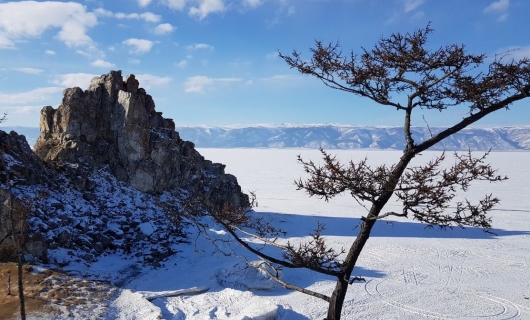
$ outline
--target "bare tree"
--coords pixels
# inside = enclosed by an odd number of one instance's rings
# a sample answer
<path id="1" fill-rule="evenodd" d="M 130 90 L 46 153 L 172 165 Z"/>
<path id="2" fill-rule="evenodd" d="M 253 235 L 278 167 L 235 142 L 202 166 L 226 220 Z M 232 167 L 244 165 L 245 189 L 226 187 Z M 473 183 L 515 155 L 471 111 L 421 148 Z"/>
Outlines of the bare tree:
<path id="1" fill-rule="evenodd" d="M 7 198 L 3 204 L 3 209 L 7 214 L 10 225 L 10 232 L 7 233 L 4 238 L 0 240 L 0 246 L 10 236 L 14 245 L 17 257 L 18 273 L 18 286 L 20 305 L 20 315 L 22 320 L 26 320 L 25 307 L 25 301 L 23 285 L 23 265 L 21 245 L 27 231 L 27 219 L 29 216 L 29 211 L 27 207 L 18 202 L 14 206 L 12 197 L 11 184 L 9 170 L 4 158 L 3 152 L 0 151 L 0 164 L 6 172 Z M 4 113 L 2 117 L 0 117 L 0 123 L 7 121 L 7 113 Z"/>
<path id="2" fill-rule="evenodd" d="M 5 202 L 4 206 L 8 213 L 11 224 L 10 233 L 12 240 L 14 244 L 17 258 L 18 282 L 18 287 L 20 306 L 20 312 L 21 320 L 26 320 L 24 291 L 23 280 L 23 265 L 24 263 L 22 255 L 22 244 L 27 233 L 28 226 L 27 221 L 30 211 L 25 205 L 17 201 L 13 202 L 11 190 L 9 189 L 8 199 Z"/>
<path id="3" fill-rule="evenodd" d="M 363 97 L 403 113 L 405 150 L 394 165 L 370 166 L 366 159 L 344 164 L 322 150 L 323 166 L 298 158 L 310 178 L 296 181 L 297 187 L 310 195 L 328 200 L 344 192 L 350 193 L 354 200 L 368 209 L 355 236 L 352 231 L 352 241 L 349 248 L 338 251 L 327 245 L 322 233 L 324 226 L 318 224 L 310 242 L 295 245 L 278 240 L 281 231 L 263 220 L 254 218 L 251 212 L 242 208 L 222 207 L 212 211 L 212 217 L 226 228 L 240 244 L 263 259 L 262 267 L 277 281 L 285 287 L 323 299 L 329 303 L 327 320 L 339 319 L 348 287 L 357 278 L 352 276 L 352 272 L 377 220 L 392 216 L 411 217 L 432 227 L 474 226 L 488 231 L 491 227 L 491 219 L 488 214 L 500 200 L 489 194 L 476 203 L 465 199 L 456 201 L 457 192 L 466 192 L 471 182 L 479 180 L 494 182 L 505 180 L 484 161 L 487 154 L 477 158 L 470 151 L 463 155 L 455 154 L 455 164 L 450 167 L 443 167 L 444 153 L 425 165 L 410 166 L 411 159 L 460 130 L 501 109 L 507 109 L 512 103 L 530 96 L 530 62 L 527 58 L 516 61 L 501 55 L 485 66 L 487 56 L 468 54 L 464 45 L 450 45 L 431 50 L 426 47 L 427 39 L 434 29 L 428 26 L 411 34 L 393 34 L 387 38 L 381 38 L 371 50 L 362 49 L 360 54 L 343 54 L 339 44 L 324 44 L 319 40 L 311 50 L 312 57 L 306 60 L 299 51 L 294 51 L 289 55 L 279 54 L 289 66 L 304 74 L 316 77 L 329 87 Z M 411 132 L 412 117 L 420 110 L 436 110 L 442 112 L 459 107 L 467 109 L 467 114 L 453 125 L 421 142 L 415 142 Z M 330 297 L 283 281 L 276 270 L 283 268 L 305 268 L 334 277 L 338 280 Z M 265 244 L 279 248 L 282 253 L 277 257 L 264 253 L 262 247 L 242 239 L 250 236 Z M 402 210 L 398 212 L 384 210 L 386 204 L 393 195 L 402 203 Z M 449 204 L 456 204 L 456 209 L 450 213 Z"/>

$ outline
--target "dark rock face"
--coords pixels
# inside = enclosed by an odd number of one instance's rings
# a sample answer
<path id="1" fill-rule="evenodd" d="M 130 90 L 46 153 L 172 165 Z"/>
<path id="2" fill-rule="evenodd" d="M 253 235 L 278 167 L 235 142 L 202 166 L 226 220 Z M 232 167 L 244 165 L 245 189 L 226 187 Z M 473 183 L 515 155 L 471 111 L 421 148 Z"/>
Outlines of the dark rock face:
<path id="1" fill-rule="evenodd" d="M 46 250 L 70 250 L 68 254 L 89 262 L 107 250 L 118 250 L 156 257 L 163 257 L 177 249 L 173 245 L 182 239 L 179 228 L 175 222 L 184 202 L 198 197 L 205 205 L 219 208 L 227 204 L 234 207 L 249 206 L 249 197 L 242 193 L 235 177 L 224 172 L 224 165 L 205 160 L 195 149 L 193 143 L 181 140 L 172 120 L 163 118 L 161 112 L 156 112 L 152 97 L 141 88 L 132 74 L 123 81 L 120 71 L 112 71 L 108 74 L 94 78 L 86 92 L 77 87 L 64 90 L 63 102 L 57 109 L 47 106 L 42 109 L 40 122 L 41 134 L 32 152 L 23 136 L 0 131 L 0 199 L 3 203 L 9 199 L 31 213 L 21 221 L 26 235 L 23 251 L 45 260 Z M 5 208 L 0 211 L 0 241 L 10 233 L 9 213 Z M 12 243 L 7 251 L 8 240 L 0 243 L 0 259 L 6 258 L 9 250 L 13 251 Z"/>
<path id="2" fill-rule="evenodd" d="M 2 156 L 0 160 L 0 202 L 3 206 L 0 210 L 0 260 L 8 259 L 12 259 L 16 257 L 16 244 L 13 240 L 12 234 L 15 229 L 15 234 L 19 234 L 20 245 L 23 251 L 43 261 L 47 261 L 47 245 L 40 234 L 31 234 L 24 232 L 29 216 L 29 210 L 22 212 L 21 208 L 24 208 L 24 204 L 20 203 L 20 200 L 13 196 L 10 189 L 18 186 L 36 184 L 43 184 L 47 183 L 49 175 L 49 171 L 41 161 L 34 154 L 27 143 L 25 137 L 14 132 L 8 134 L 4 131 L 0 131 L 0 152 Z"/>
<path id="3" fill-rule="evenodd" d="M 5 184 L 9 178 L 15 184 L 36 184 L 45 182 L 48 171 L 45 166 L 39 158 L 37 158 L 29 146 L 24 136 L 20 135 L 13 131 L 9 134 L 0 130 L 0 151 L 4 158 L 0 160 L 0 183 Z"/>

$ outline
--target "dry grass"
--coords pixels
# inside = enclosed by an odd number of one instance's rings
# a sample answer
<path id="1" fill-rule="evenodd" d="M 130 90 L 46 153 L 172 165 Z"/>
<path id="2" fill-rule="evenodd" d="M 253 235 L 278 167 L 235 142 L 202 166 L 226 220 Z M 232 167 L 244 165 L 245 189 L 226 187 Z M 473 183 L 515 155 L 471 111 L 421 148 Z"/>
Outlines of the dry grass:
<path id="1" fill-rule="evenodd" d="M 102 307 L 116 290 L 107 283 L 83 279 L 69 275 L 59 270 L 45 270 L 41 272 L 36 272 L 28 265 L 23 268 L 24 294 L 27 314 L 38 313 L 49 313 L 71 317 L 86 312 L 94 315 L 94 312 L 104 312 Z M 20 312 L 20 305 L 18 295 L 18 278 L 17 265 L 13 263 L 0 263 L 0 319 L 9 319 L 14 317 Z M 8 295 L 7 280 L 9 273 L 11 277 L 11 295 Z"/>

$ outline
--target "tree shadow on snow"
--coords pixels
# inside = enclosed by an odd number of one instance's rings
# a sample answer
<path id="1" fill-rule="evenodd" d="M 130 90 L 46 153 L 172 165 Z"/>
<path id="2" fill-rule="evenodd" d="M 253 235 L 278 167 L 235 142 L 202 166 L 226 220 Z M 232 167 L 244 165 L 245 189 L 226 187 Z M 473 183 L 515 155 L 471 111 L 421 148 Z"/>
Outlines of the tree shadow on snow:
<path id="1" fill-rule="evenodd" d="M 394 221 L 385 219 L 377 222 L 371 232 L 371 237 L 399 237 L 432 238 L 493 239 L 505 236 L 530 235 L 530 231 L 526 230 L 506 230 L 497 228 L 493 228 L 487 232 L 480 228 L 472 227 L 467 227 L 463 228 L 457 227 L 442 229 L 435 227 L 430 228 L 425 224 L 416 222 L 404 221 Z M 356 236 L 362 221 L 358 218 L 319 216 L 315 216 L 268 212 L 256 212 L 256 214 L 261 215 L 268 219 L 277 227 L 287 232 L 287 237 L 302 237 L 307 236 L 316 229 L 319 222 L 325 225 L 325 229 L 321 234 L 329 236 Z"/>

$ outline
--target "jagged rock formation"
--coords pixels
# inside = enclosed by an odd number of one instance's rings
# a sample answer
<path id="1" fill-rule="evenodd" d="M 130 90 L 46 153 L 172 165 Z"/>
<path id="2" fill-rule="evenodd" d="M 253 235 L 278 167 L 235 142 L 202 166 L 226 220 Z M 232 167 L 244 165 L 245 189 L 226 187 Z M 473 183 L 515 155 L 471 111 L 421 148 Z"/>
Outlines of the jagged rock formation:
<path id="1" fill-rule="evenodd" d="M 84 91 L 77 87 L 64 90 L 63 103 L 56 109 L 48 106 L 41 109 L 41 133 L 32 152 L 23 136 L 0 131 L 0 144 L 3 162 L 0 167 L 1 199 L 5 204 L 11 197 L 18 209 L 11 212 L 31 212 L 22 222 L 28 236 L 45 242 L 39 247 L 37 241 L 23 241 L 23 250 L 44 259 L 42 248 L 47 246 L 52 250 L 70 249 L 71 258 L 91 261 L 108 250 L 122 250 L 144 256 L 148 260 L 155 260 L 175 251 L 174 245 L 183 239 L 176 221 L 185 202 L 199 197 L 206 206 L 221 207 L 226 204 L 236 207 L 249 205 L 248 196 L 242 193 L 235 177 L 224 172 L 224 165 L 205 160 L 195 149 L 193 143 L 180 139 L 172 120 L 163 118 L 161 112 L 156 112 L 154 103 L 132 74 L 123 80 L 120 70 L 93 79 L 88 89 Z M 5 205 L 1 217 L 0 240 L 10 233 L 8 221 L 10 212 Z M 0 259 L 9 252 L 1 249 L 8 245 L 5 240 L 0 246 Z"/>
<path id="2" fill-rule="evenodd" d="M 156 112 L 153 100 L 140 86 L 134 75 L 129 75 L 124 82 L 120 71 L 111 71 L 109 74 L 93 79 L 88 89 L 84 92 L 79 88 L 65 89 L 63 103 L 57 109 L 47 106 L 42 110 L 40 124 L 41 134 L 34 148 L 36 154 L 44 161 L 56 163 L 77 163 L 94 168 L 109 167 L 110 171 L 119 179 L 142 191 L 149 192 L 161 192 L 165 190 L 184 187 L 188 189 L 203 190 L 204 186 L 195 182 L 202 180 L 206 173 L 221 178 L 217 182 L 224 186 L 211 188 L 210 193 L 223 191 L 227 191 L 223 198 L 232 192 L 234 196 L 230 200 L 233 205 L 239 205 L 246 200 L 234 195 L 233 190 L 226 190 L 236 181 L 229 175 L 224 175 L 223 166 L 206 160 L 195 150 L 193 143 L 181 140 L 172 120 L 163 118 L 161 112 Z"/>

